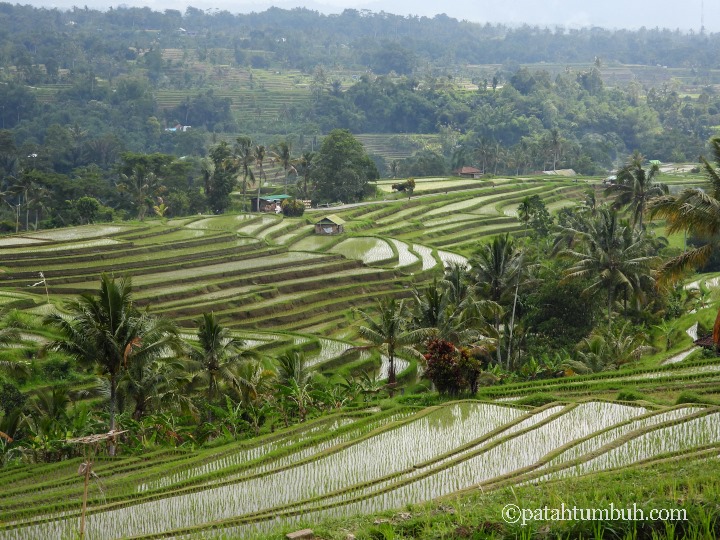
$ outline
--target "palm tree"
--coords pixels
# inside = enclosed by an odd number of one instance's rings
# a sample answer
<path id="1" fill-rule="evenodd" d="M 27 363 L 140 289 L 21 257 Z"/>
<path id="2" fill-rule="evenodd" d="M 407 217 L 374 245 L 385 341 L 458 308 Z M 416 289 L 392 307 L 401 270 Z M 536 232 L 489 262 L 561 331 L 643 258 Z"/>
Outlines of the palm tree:
<path id="1" fill-rule="evenodd" d="M 449 341 L 455 344 L 467 345 L 479 339 L 481 335 L 473 326 L 475 321 L 470 310 L 466 310 L 467 303 L 462 301 L 458 303 L 453 302 L 456 293 L 445 280 L 439 281 L 435 278 L 423 291 L 413 290 L 413 296 L 414 300 L 411 324 L 413 328 L 424 329 L 435 338 Z"/>
<path id="2" fill-rule="evenodd" d="M 246 408 L 256 403 L 268 393 L 271 391 L 271 383 L 275 377 L 275 372 L 269 366 L 258 360 L 254 359 L 249 359 L 241 364 L 238 369 L 236 375 L 241 402 Z"/>
<path id="3" fill-rule="evenodd" d="M 641 332 L 634 332 L 628 320 L 620 327 L 610 327 L 606 330 L 599 329 L 583 340 L 579 347 L 578 353 L 581 361 L 589 370 L 595 372 L 612 369 L 616 369 L 628 363 L 638 359 L 641 355 L 653 351 L 652 347 L 648 345 L 648 336 Z"/>
<path id="4" fill-rule="evenodd" d="M 52 343 L 51 348 L 65 353 L 83 363 L 96 365 L 102 374 L 109 380 L 109 409 L 110 431 L 115 430 L 116 422 L 118 382 L 132 362 L 145 362 L 164 357 L 171 351 L 180 351 L 181 345 L 175 326 L 168 320 L 151 316 L 145 312 L 138 311 L 133 304 L 131 280 L 128 276 L 118 279 L 103 273 L 97 296 L 88 293 L 81 295 L 79 299 L 68 303 L 67 314 L 50 314 L 44 322 L 58 328 L 62 334 L 62 338 Z M 110 449 L 110 454 L 114 456 L 114 444 Z"/>
<path id="5" fill-rule="evenodd" d="M 312 388 L 311 379 L 312 373 L 308 368 L 307 362 L 303 352 L 296 349 L 290 349 L 281 354 L 277 359 L 277 374 L 280 393 L 282 397 L 281 406 L 289 404 L 296 409 L 301 422 L 305 421 L 309 408 L 312 404 Z"/>
<path id="6" fill-rule="evenodd" d="M 313 160 L 315 156 L 315 152 L 304 152 L 296 161 L 296 173 L 303 178 L 303 182 L 302 187 L 299 191 L 300 196 L 306 199 L 310 199 L 310 191 L 308 186 L 313 168 Z"/>
<path id="7" fill-rule="evenodd" d="M 547 145 L 552 157 L 553 171 L 555 171 L 558 162 L 560 158 L 562 147 L 564 141 L 557 128 L 553 128 L 550 132 L 547 141 Z"/>
<path id="8" fill-rule="evenodd" d="M 565 273 L 564 280 L 591 278 L 593 282 L 582 292 L 587 296 L 604 289 L 607 295 L 607 306 L 608 326 L 612 321 L 612 308 L 616 293 L 620 292 L 631 293 L 641 293 L 650 275 L 652 265 L 656 258 L 648 255 L 648 248 L 646 240 L 642 232 L 634 231 L 620 224 L 615 210 L 604 208 L 599 211 L 597 217 L 587 223 L 587 230 L 569 230 L 579 241 L 579 249 L 567 248 L 559 254 L 575 262 Z"/>
<path id="9" fill-rule="evenodd" d="M 28 211 L 31 207 L 35 212 L 35 220 L 34 229 L 38 230 L 39 215 L 40 211 L 44 211 L 48 209 L 47 203 L 51 197 L 51 192 L 46 187 L 36 183 L 33 183 L 26 195 L 26 207 Z"/>
<path id="10" fill-rule="evenodd" d="M 165 401 L 174 400 L 178 387 L 178 382 L 184 372 L 179 362 L 166 359 L 154 358 L 140 358 L 130 364 L 123 374 L 118 385 L 118 396 L 132 401 L 134 407 L 132 415 L 133 420 L 138 421 L 151 412 L 154 407 Z"/>
<path id="11" fill-rule="evenodd" d="M 526 232 L 530 220 L 532 216 L 532 204 L 529 196 L 525 196 L 519 205 L 517 211 L 518 218 L 524 225 Z"/>
<path id="12" fill-rule="evenodd" d="M 29 230 L 29 216 L 31 201 L 35 192 L 41 187 L 38 182 L 38 173 L 35 169 L 31 171 L 23 171 L 18 178 L 15 179 L 15 183 L 10 188 L 10 192 L 18 197 L 18 213 L 21 206 L 25 206 L 25 230 Z"/>
<path id="13" fill-rule="evenodd" d="M 220 324 L 212 312 L 203 314 L 200 320 L 198 329 L 199 347 L 193 349 L 190 355 L 195 367 L 194 380 L 202 383 L 206 387 L 208 405 L 215 404 L 223 386 L 228 385 L 235 388 L 239 388 L 237 373 L 239 366 L 247 359 L 254 357 L 254 353 L 243 348 L 245 342 L 230 335 L 229 330 Z"/>
<path id="14" fill-rule="evenodd" d="M 285 193 L 287 193 L 287 183 L 289 175 L 293 173 L 297 176 L 297 171 L 292 163 L 291 146 L 287 141 L 283 141 L 273 146 L 271 153 L 274 161 L 280 164 L 285 174 Z"/>
<path id="15" fill-rule="evenodd" d="M 471 266 L 470 274 L 475 285 L 475 290 L 485 299 L 491 301 L 494 305 L 492 310 L 495 334 L 500 337 L 501 329 L 501 323 L 504 311 L 504 304 L 509 304 L 509 293 L 514 290 L 516 299 L 518 285 L 523 269 L 523 261 L 522 252 L 516 248 L 513 238 L 506 234 L 501 236 L 494 237 L 490 243 L 483 244 L 470 262 Z M 502 364 L 502 355 L 500 343 L 498 343 L 496 349 L 496 356 L 498 364 Z"/>
<path id="16" fill-rule="evenodd" d="M 671 234 L 683 231 L 689 233 L 704 243 L 699 247 L 690 249 L 664 263 L 659 270 L 660 277 L 664 280 L 677 278 L 688 268 L 701 266 L 706 263 L 710 256 L 718 247 L 720 240 L 720 137 L 716 137 L 711 140 L 715 166 L 711 165 L 705 158 L 701 156 L 701 162 L 710 186 L 702 188 L 688 188 L 676 195 L 666 195 L 653 199 L 648 205 L 650 217 L 666 218 L 667 224 L 667 232 Z"/>
<path id="17" fill-rule="evenodd" d="M 122 193 L 128 193 L 132 198 L 137 209 L 139 221 L 143 221 L 147 212 L 148 207 L 152 205 L 152 198 L 161 195 L 166 189 L 161 180 L 155 173 L 146 171 L 145 167 L 138 165 L 132 170 L 130 175 L 120 173 L 120 181 L 117 186 L 118 191 Z"/>
<path id="18" fill-rule="evenodd" d="M 236 159 L 242 172 L 242 180 L 241 184 L 242 190 L 243 208 L 245 204 L 248 182 L 255 183 L 255 178 L 251 166 L 256 161 L 255 148 L 250 137 L 242 136 L 236 139 L 236 143 L 234 149 L 234 159 Z"/>
<path id="19" fill-rule="evenodd" d="M 633 217 L 633 223 L 639 230 L 643 230 L 643 219 L 648 203 L 651 199 L 669 193 L 666 185 L 654 181 L 660 171 L 657 164 L 652 164 L 648 170 L 643 168 L 644 157 L 636 151 L 629 160 L 627 165 L 618 172 L 617 177 L 618 183 L 607 188 L 606 194 L 617 194 L 612 207 L 617 208 L 629 207 Z"/>
<path id="20" fill-rule="evenodd" d="M 388 384 L 392 396 L 396 382 L 395 357 L 400 354 L 422 359 L 422 355 L 414 347 L 420 343 L 428 336 L 428 330 L 422 329 L 408 330 L 409 324 L 409 318 L 403 300 L 398 301 L 393 297 L 381 299 L 378 303 L 378 319 L 376 320 L 366 312 L 360 310 L 356 311 L 362 318 L 366 325 L 359 328 L 360 335 L 372 344 L 359 349 L 374 349 L 387 356 L 389 361 Z"/>

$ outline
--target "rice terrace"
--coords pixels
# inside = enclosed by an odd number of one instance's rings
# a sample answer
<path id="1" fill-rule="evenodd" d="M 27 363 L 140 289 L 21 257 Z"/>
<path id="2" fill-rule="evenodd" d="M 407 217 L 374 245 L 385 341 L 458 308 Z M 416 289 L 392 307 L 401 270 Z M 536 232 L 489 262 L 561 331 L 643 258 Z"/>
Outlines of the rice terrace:
<path id="1" fill-rule="evenodd" d="M 234 14 L 219 8 L 61 8 L 0 4 L 0 540 L 222 539 L 321 540 L 708 540 L 720 538 L 720 55 L 720 34 L 710 31 L 714 6 L 700 2 L 699 30 L 565 24 L 549 27 L 348 9 L 330 15 L 303 7 Z M 628 22 L 647 24 L 664 10 L 656 5 L 637 18 L 638 1 L 619 10 Z M 568 1 L 560 0 L 542 11 L 554 17 Z"/>
<path id="2" fill-rule="evenodd" d="M 720 409 L 714 406 L 720 375 L 720 361 L 695 355 L 682 361 L 658 367 L 658 363 L 629 364 L 620 370 L 479 387 L 476 399 L 441 403 L 427 407 L 422 393 L 378 402 L 371 393 L 316 418 L 252 438 L 201 449 L 189 444 L 111 459 L 98 452 L 89 491 L 85 533 L 89 538 L 246 537 L 326 523 L 329 532 L 350 515 L 389 515 L 372 528 L 451 522 L 462 531 L 463 503 L 514 488 L 530 499 L 539 482 L 561 491 L 568 479 L 656 470 L 670 465 L 705 468 L 716 460 L 720 446 Z M 91 225 L 16 234 L 0 239 L 5 267 L 1 278 L 3 303 L 28 319 L 18 346 L 23 349 L 47 342 L 50 335 L 35 323 L 78 294 L 95 292 L 102 273 L 131 274 L 134 300 L 154 313 L 174 319 L 188 338 L 195 339 L 193 325 L 204 312 L 212 311 L 250 349 L 265 357 L 286 350 L 302 350 L 308 368 L 324 375 L 366 373 L 379 391 L 388 375 L 388 356 L 363 349 L 351 354 L 362 341 L 353 309 L 368 309 L 385 296 L 408 298 L 445 268 L 467 267 L 476 243 L 503 233 L 528 234 L 516 211 L 520 203 L 536 193 L 553 212 L 582 203 L 589 190 L 603 196 L 599 180 L 526 177 L 488 180 L 417 179 L 413 196 L 331 209 L 344 223 L 345 235 L 315 236 L 313 222 L 329 210 L 309 210 L 301 219 L 248 213 Z M 76 470 L 83 457 L 53 463 L 17 465 L 0 470 L 6 489 L 0 505 L 0 538 L 73 538 L 77 531 L 84 485 Z M 402 388 L 418 388 L 423 367 L 414 357 L 400 355 L 394 362 Z M 133 423 L 131 438 L 146 441 L 157 430 L 174 430 L 171 416 L 162 424 Z M 412 505 L 439 499 L 441 520 L 414 511 Z M 686 395 L 694 388 L 698 403 L 674 405 L 676 395 Z M 689 337 L 680 339 L 662 358 L 688 346 Z M 92 376 L 72 382 L 76 389 L 91 388 Z M 680 175 L 667 180 L 678 185 L 696 180 Z M 679 477 L 672 490 L 681 494 L 688 488 Z M 710 514 L 705 527 L 715 528 L 716 514 Z M 42 271 L 43 283 L 29 289 Z M 524 534 L 522 528 L 508 528 L 510 534 Z"/>

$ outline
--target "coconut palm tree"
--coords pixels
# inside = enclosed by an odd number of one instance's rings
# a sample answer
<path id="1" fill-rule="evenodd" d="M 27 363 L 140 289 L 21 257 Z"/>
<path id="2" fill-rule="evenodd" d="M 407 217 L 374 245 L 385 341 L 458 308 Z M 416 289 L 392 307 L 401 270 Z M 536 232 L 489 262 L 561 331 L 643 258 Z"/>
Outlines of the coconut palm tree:
<path id="1" fill-rule="evenodd" d="M 118 191 L 122 193 L 128 193 L 132 199 L 137 209 L 139 221 L 143 221 L 149 207 L 152 206 L 153 198 L 162 194 L 166 189 L 161 180 L 155 173 L 147 171 L 144 166 L 138 165 L 132 171 L 130 175 L 120 173 L 120 181 L 117 185 Z"/>
<path id="2" fill-rule="evenodd" d="M 180 352 L 182 345 L 174 325 L 168 320 L 154 317 L 145 312 L 141 312 L 133 305 L 131 280 L 128 276 L 118 279 L 103 273 L 97 295 L 86 293 L 68 304 L 66 309 L 67 315 L 58 313 L 47 316 L 45 322 L 59 329 L 63 337 L 50 344 L 50 348 L 66 353 L 82 363 L 95 365 L 108 380 L 109 388 L 109 427 L 112 432 L 116 427 L 117 399 L 118 384 L 122 375 L 133 362 L 146 362 L 167 356 L 172 351 Z M 109 451 L 114 456 L 114 444 Z"/>
<path id="3" fill-rule="evenodd" d="M 301 422 L 304 422 L 312 403 L 312 396 L 313 386 L 311 382 L 312 373 L 308 366 L 304 353 L 296 349 L 291 349 L 282 353 L 277 359 L 277 371 L 278 387 L 281 398 L 279 403 L 287 425 L 287 410 L 296 410 Z"/>
<path id="4" fill-rule="evenodd" d="M 508 234 L 494 237 L 491 242 L 482 245 L 470 262 L 471 268 L 470 273 L 476 293 L 480 295 L 483 299 L 491 301 L 493 305 L 487 305 L 491 308 L 494 329 L 496 336 L 500 337 L 502 319 L 506 309 L 510 304 L 511 293 L 515 291 L 515 299 L 517 295 L 519 281 L 522 280 L 523 264 L 522 252 L 516 247 L 514 239 Z M 502 364 L 502 355 L 500 343 L 498 343 L 496 349 L 496 357 L 498 364 Z"/>
<path id="5" fill-rule="evenodd" d="M 569 230 L 579 241 L 577 249 L 568 247 L 559 254 L 570 259 L 575 263 L 565 272 L 564 280 L 578 279 L 590 277 L 593 282 L 582 293 L 589 296 L 600 290 L 605 290 L 607 297 L 607 306 L 608 326 L 612 321 L 612 306 L 617 293 L 621 292 L 635 294 L 640 294 L 650 278 L 652 267 L 657 258 L 648 255 L 648 245 L 642 232 L 633 230 L 621 224 L 615 210 L 604 208 L 599 211 L 596 218 L 588 222 L 586 230 Z"/>
<path id="6" fill-rule="evenodd" d="M 241 136 L 236 139 L 236 143 L 233 152 L 233 158 L 237 161 L 238 169 L 242 169 L 242 179 L 241 183 L 243 206 L 245 205 L 248 182 L 255 183 L 255 177 L 250 165 L 256 162 L 255 148 L 250 138 L 246 136 Z"/>
<path id="7" fill-rule="evenodd" d="M 701 156 L 701 162 L 709 184 L 700 188 L 688 188 L 676 195 L 666 195 L 653 199 L 647 207 L 651 218 L 657 217 L 666 219 L 668 233 L 686 232 L 701 240 L 702 246 L 690 249 L 664 263 L 659 270 L 659 276 L 664 280 L 675 279 L 688 269 L 701 266 L 706 263 L 712 253 L 720 244 L 720 137 L 715 137 L 711 141 L 714 158 L 714 166 Z"/>
<path id="8" fill-rule="evenodd" d="M 18 212 L 23 205 L 25 208 L 25 230 L 29 230 L 29 217 L 30 209 L 34 195 L 42 187 L 39 182 L 38 171 L 34 170 L 26 170 L 21 173 L 10 187 L 9 192 L 17 196 L 18 206 Z"/>
<path id="9" fill-rule="evenodd" d="M 208 404 L 215 404 L 224 386 L 230 386 L 239 389 L 237 371 L 242 363 L 255 356 L 254 352 L 244 349 L 244 342 L 232 336 L 227 328 L 221 325 L 213 313 L 203 313 L 199 323 L 198 332 L 199 346 L 193 349 L 190 354 L 193 371 L 193 382 L 202 384 L 205 388 Z"/>
<path id="10" fill-rule="evenodd" d="M 293 165 L 291 149 L 291 145 L 286 141 L 281 141 L 281 142 L 273 146 L 271 153 L 273 161 L 274 161 L 280 165 L 285 174 L 285 193 L 287 193 L 287 187 L 288 177 L 292 174 L 297 175 L 297 171 Z"/>
<path id="11" fill-rule="evenodd" d="M 249 359 L 241 364 L 238 369 L 236 376 L 241 402 L 245 407 L 249 407 L 265 397 L 270 391 L 272 387 L 272 382 L 275 378 L 275 373 L 270 367 L 260 360 L 254 359 Z"/>
<path id="12" fill-rule="evenodd" d="M 315 152 L 305 152 L 297 159 L 295 165 L 297 174 L 303 178 L 302 187 L 298 189 L 300 196 L 306 199 L 309 199 L 311 190 L 309 187 L 309 183 L 313 168 L 313 161 L 315 156 Z"/>
<path id="13" fill-rule="evenodd" d="M 448 286 L 446 280 L 438 281 L 436 277 L 424 290 L 413 290 L 413 305 L 411 327 L 418 329 L 424 329 L 435 338 L 446 340 L 458 345 L 467 345 L 480 339 L 481 335 L 477 328 L 474 310 L 467 309 L 468 302 L 454 303 L 455 291 Z"/>
<path id="14" fill-rule="evenodd" d="M 522 222 L 526 231 L 528 227 L 529 222 L 532 216 L 532 204 L 529 196 L 525 196 L 520 203 L 517 210 L 518 219 Z"/>
<path id="15" fill-rule="evenodd" d="M 428 337 L 428 331 L 424 329 L 409 330 L 409 324 L 410 318 L 403 301 L 386 297 L 378 302 L 378 320 L 362 310 L 356 310 L 366 324 L 359 328 L 360 335 L 372 344 L 359 349 L 375 349 L 388 357 L 389 364 L 388 379 L 388 384 L 392 396 L 396 383 L 395 357 L 400 354 L 417 358 L 421 360 L 423 355 L 414 347 Z"/>
<path id="16" fill-rule="evenodd" d="M 643 231 L 643 218 L 649 201 L 654 198 L 668 193 L 668 187 L 664 184 L 654 181 L 660 172 L 657 164 L 652 164 L 648 170 L 643 168 L 644 158 L 637 150 L 630 158 L 626 166 L 619 170 L 617 176 L 618 183 L 606 188 L 606 194 L 615 194 L 614 208 L 628 207 L 632 213 L 633 225 Z"/>
<path id="17" fill-rule="evenodd" d="M 177 397 L 178 383 L 184 372 L 182 364 L 176 360 L 155 358 L 138 358 L 127 367 L 118 383 L 118 395 L 119 399 L 131 401 L 133 406 L 132 419 L 139 422 L 143 417 L 153 412 L 154 408 L 167 401 L 175 401 Z"/>

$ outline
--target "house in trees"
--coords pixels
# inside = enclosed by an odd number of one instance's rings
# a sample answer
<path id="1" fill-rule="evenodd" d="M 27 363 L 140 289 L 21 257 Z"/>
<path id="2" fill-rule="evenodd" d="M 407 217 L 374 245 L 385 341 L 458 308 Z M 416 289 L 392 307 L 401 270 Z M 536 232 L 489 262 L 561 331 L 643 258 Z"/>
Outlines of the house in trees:
<path id="1" fill-rule="evenodd" d="M 337 216 L 335 215 L 329 215 L 322 218 L 322 219 L 315 223 L 315 234 L 326 235 L 342 234 L 344 231 L 344 227 L 345 221 Z"/>
<path id="2" fill-rule="evenodd" d="M 453 172 L 458 176 L 465 178 L 471 178 L 476 179 L 482 177 L 483 173 L 482 171 L 476 168 L 468 166 L 464 166 L 458 169 Z"/>
<path id="3" fill-rule="evenodd" d="M 294 198 L 292 196 L 283 194 L 281 195 L 272 195 L 259 197 L 251 197 L 251 210 L 265 212 L 280 213 L 281 204 L 285 200 Z"/>

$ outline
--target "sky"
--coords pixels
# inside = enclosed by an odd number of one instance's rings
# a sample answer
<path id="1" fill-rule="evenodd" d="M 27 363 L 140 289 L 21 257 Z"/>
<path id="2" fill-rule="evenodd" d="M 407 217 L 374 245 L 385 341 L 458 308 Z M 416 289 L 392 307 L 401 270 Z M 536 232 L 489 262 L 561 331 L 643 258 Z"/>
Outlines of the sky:
<path id="1" fill-rule="evenodd" d="M 182 11 L 189 5 L 201 9 L 220 9 L 235 13 L 245 13 L 264 10 L 273 5 L 282 8 L 304 7 L 324 13 L 338 13 L 347 8 L 360 9 L 404 15 L 432 16 L 442 13 L 454 18 L 482 23 L 502 23 L 516 25 L 525 23 L 549 27 L 560 26 L 571 28 L 597 26 L 613 29 L 623 28 L 636 29 L 644 26 L 648 28 L 663 28 L 699 31 L 702 21 L 707 32 L 720 32 L 720 0 L 604 0 L 597 2 L 585 0 L 456 0 L 441 2 L 434 0 L 255 0 L 246 1 L 228 0 L 126 0 L 117 3 L 110 0 L 88 0 L 82 3 L 75 0 L 24 0 L 32 5 L 48 7 L 68 8 L 74 5 L 86 5 L 91 8 L 106 9 L 109 5 L 147 6 L 154 10 L 177 9 Z"/>

